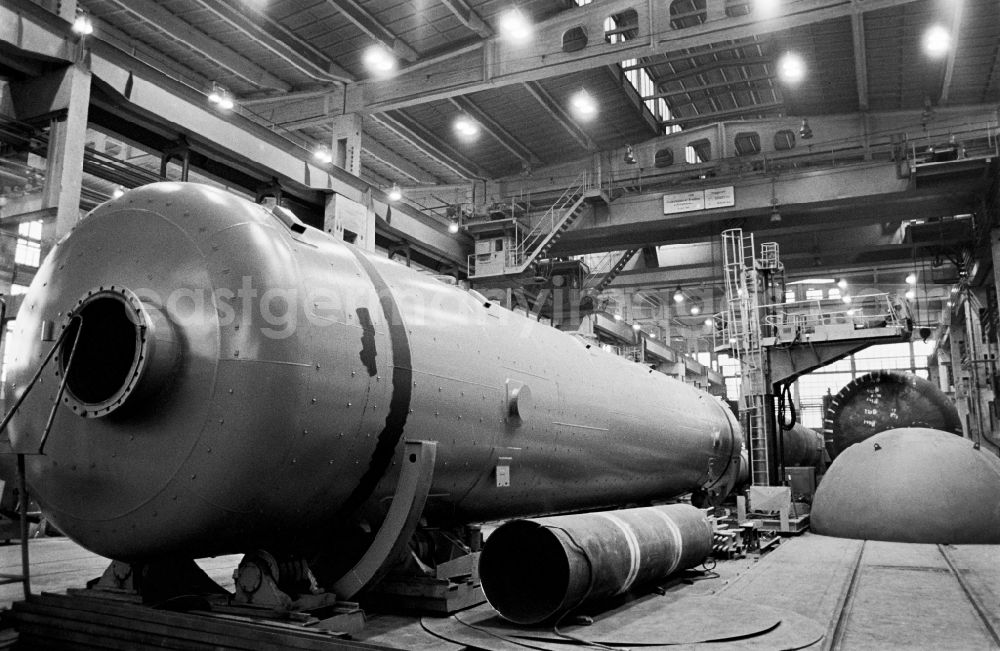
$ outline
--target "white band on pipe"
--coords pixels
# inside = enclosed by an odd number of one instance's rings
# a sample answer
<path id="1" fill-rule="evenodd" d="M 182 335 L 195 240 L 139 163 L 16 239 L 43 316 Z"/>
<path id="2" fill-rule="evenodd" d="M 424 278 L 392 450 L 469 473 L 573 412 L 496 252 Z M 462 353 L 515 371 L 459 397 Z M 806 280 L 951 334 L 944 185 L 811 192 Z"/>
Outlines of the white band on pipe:
<path id="1" fill-rule="evenodd" d="M 652 507 L 651 510 L 666 523 L 673 535 L 676 542 L 674 547 L 675 551 L 675 555 L 666 574 L 670 574 L 677 570 L 683 554 L 683 537 L 679 527 L 665 512 L 656 507 Z"/>
<path id="2" fill-rule="evenodd" d="M 620 590 L 616 594 L 624 593 L 631 587 L 637 576 L 641 560 L 641 553 L 638 539 L 628 523 L 613 515 L 608 513 L 597 513 L 619 528 L 625 537 L 628 545 L 630 556 L 630 565 L 629 572 Z"/>

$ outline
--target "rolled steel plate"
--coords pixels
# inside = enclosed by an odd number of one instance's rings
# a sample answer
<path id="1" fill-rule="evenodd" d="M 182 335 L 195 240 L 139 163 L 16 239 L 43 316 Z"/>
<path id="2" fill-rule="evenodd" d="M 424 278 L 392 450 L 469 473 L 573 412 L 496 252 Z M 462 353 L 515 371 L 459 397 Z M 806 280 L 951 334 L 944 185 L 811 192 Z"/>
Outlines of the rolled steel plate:
<path id="1" fill-rule="evenodd" d="M 605 645 L 640 647 L 647 650 L 675 648 L 682 643 L 686 649 L 718 649 L 721 642 L 728 649 L 751 649 L 755 650 L 798 649 L 816 643 L 825 634 L 825 627 L 813 620 L 793 612 L 716 596 L 668 596 L 642 598 L 598 616 L 590 626 L 565 626 L 559 630 L 566 635 Z M 538 649 L 565 651 L 568 639 L 553 632 L 552 627 L 522 626 L 506 621 L 487 604 L 445 618 L 422 618 L 422 626 L 431 634 L 454 643 L 492 651 Z"/>

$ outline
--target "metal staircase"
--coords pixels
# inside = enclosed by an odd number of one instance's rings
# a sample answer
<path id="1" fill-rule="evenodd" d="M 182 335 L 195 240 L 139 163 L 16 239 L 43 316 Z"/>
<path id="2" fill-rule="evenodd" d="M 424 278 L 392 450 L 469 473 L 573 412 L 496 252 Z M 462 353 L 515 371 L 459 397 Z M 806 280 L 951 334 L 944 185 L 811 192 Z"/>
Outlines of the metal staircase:
<path id="1" fill-rule="evenodd" d="M 584 287 L 594 294 L 598 294 L 605 290 L 624 269 L 629 262 L 640 249 L 637 247 L 626 250 L 609 268 L 605 270 L 604 261 L 613 259 L 613 254 L 609 253 L 592 272 L 585 282 Z M 597 279 L 596 284 L 592 284 L 593 280 Z"/>
<path id="2" fill-rule="evenodd" d="M 755 257 L 754 239 L 752 234 L 744 236 L 742 229 L 728 229 L 722 233 L 727 311 L 725 322 L 725 330 L 733 356 L 739 360 L 742 378 L 741 387 L 741 414 L 745 425 L 752 484 L 762 486 L 769 485 L 769 457 L 767 430 L 767 413 L 766 358 L 760 340 L 761 331 L 759 297 L 760 291 L 758 270 L 771 262 L 771 256 L 777 264 L 777 244 L 768 243 L 759 265 Z"/>
<path id="3" fill-rule="evenodd" d="M 584 203 L 589 189 L 589 173 L 583 172 L 574 182 L 552 205 L 517 245 L 513 252 L 513 258 L 517 264 L 506 273 L 521 273 L 537 260 L 545 257 L 551 248 L 585 211 Z"/>

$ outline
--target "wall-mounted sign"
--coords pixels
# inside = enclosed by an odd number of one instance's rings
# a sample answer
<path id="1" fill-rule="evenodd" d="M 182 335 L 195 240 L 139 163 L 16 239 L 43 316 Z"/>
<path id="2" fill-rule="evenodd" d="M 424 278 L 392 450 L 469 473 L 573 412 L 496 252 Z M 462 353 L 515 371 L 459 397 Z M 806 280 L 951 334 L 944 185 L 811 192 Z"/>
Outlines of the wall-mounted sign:
<path id="1" fill-rule="evenodd" d="M 725 207 L 735 206 L 734 186 L 725 187 L 679 193 L 667 194 L 663 195 L 663 214 L 672 214 Z"/>
<path id="2" fill-rule="evenodd" d="M 727 186 L 725 187 L 708 189 L 704 190 L 705 198 L 705 209 L 709 209 L 735 206 L 734 186 Z"/>
<path id="3" fill-rule="evenodd" d="M 703 191 L 688 192 L 671 194 L 667 194 L 663 196 L 663 206 L 664 214 L 670 214 L 701 210 L 705 208 Z"/>

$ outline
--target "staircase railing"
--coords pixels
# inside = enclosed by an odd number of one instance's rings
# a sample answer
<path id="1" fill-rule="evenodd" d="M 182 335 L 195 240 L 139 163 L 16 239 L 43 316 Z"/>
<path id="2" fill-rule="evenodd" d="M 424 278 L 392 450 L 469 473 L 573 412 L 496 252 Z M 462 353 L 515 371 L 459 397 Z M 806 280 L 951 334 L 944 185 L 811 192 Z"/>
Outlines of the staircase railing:
<path id="1" fill-rule="evenodd" d="M 542 216 L 520 240 L 513 252 L 513 258 L 517 266 L 528 264 L 535 254 L 555 232 L 565 217 L 567 212 L 573 204 L 578 202 L 583 195 L 590 187 L 590 172 L 584 171 L 574 181 L 546 211 Z"/>

